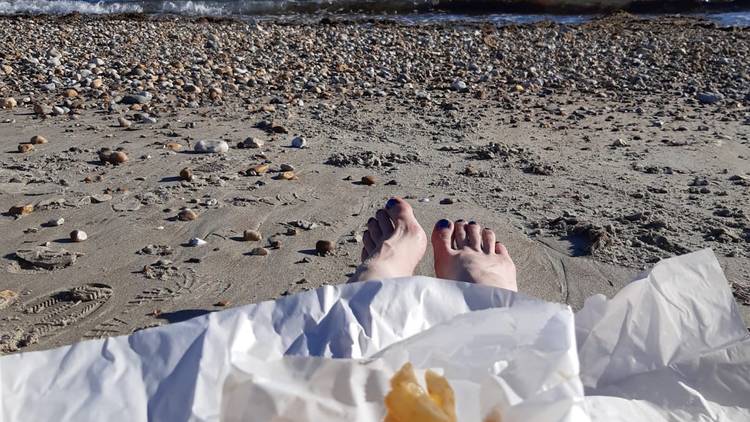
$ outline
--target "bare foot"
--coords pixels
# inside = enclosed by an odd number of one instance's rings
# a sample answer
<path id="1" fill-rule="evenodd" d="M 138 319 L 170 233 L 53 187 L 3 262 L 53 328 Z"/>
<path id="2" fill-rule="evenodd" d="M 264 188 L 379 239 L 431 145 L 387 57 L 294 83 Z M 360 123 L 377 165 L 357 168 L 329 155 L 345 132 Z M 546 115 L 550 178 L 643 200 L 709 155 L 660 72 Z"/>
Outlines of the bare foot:
<path id="1" fill-rule="evenodd" d="M 434 251 L 436 276 L 440 278 L 482 284 L 517 291 L 516 274 L 515 266 L 505 246 L 496 241 L 495 233 L 486 227 L 483 231 L 480 226 L 473 221 L 467 224 L 462 219 L 453 223 L 448 220 L 439 220 L 432 233 L 432 242 Z"/>
<path id="2" fill-rule="evenodd" d="M 391 198 L 387 203 L 385 208 L 377 211 L 374 218 L 368 219 L 367 228 L 363 236 L 364 247 L 362 253 L 362 263 L 348 282 L 412 276 L 417 265 L 424 255 L 427 243 L 426 234 L 414 216 L 411 206 L 405 201 L 399 198 Z"/>

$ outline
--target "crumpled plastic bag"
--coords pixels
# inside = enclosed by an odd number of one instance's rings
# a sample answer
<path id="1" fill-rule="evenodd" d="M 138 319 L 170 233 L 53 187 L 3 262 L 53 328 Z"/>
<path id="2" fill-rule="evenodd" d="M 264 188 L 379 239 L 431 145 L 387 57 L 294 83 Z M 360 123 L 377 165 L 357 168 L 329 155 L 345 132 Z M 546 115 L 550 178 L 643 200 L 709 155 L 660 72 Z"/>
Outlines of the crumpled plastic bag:
<path id="1" fill-rule="evenodd" d="M 388 379 L 405 361 L 443 373 L 456 391 L 459 421 L 479 421 L 496 411 L 504 421 L 673 420 L 750 420 L 750 343 L 718 263 L 709 250 L 659 262 L 647 278 L 632 283 L 610 301 L 599 295 L 589 299 L 575 318 L 569 308 L 482 286 L 418 277 L 326 287 L 276 300 L 206 315 L 182 323 L 141 331 L 132 335 L 85 342 L 46 351 L 17 354 L 0 358 L 0 421 L 162 420 L 166 421 L 271 420 L 277 421 L 334 420 L 381 421 L 385 411 L 382 399 L 388 390 Z"/>

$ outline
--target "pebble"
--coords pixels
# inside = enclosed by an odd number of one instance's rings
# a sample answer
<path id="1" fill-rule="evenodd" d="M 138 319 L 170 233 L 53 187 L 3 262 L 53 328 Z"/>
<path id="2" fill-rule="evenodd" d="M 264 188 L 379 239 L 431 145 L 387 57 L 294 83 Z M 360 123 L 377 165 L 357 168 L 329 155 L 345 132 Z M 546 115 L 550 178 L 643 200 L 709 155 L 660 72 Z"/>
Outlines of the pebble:
<path id="1" fill-rule="evenodd" d="M 250 176 L 259 176 L 263 174 L 267 173 L 270 167 L 266 164 L 263 164 L 255 166 L 247 171 L 246 174 Z"/>
<path id="2" fill-rule="evenodd" d="M 65 223 L 65 219 L 61 217 L 60 218 L 54 219 L 52 219 L 47 222 L 47 226 L 52 227 L 57 227 L 61 226 Z"/>
<path id="3" fill-rule="evenodd" d="M 97 153 L 100 160 L 103 164 L 106 163 L 110 162 L 112 152 L 111 148 L 103 147 Z"/>
<path id="4" fill-rule="evenodd" d="M 34 210 L 34 208 L 33 204 L 26 204 L 24 205 L 20 205 L 12 206 L 9 210 L 9 214 L 19 216 L 23 216 L 31 214 Z"/>
<path id="5" fill-rule="evenodd" d="M 255 149 L 264 147 L 264 143 L 262 140 L 251 137 L 248 137 L 238 145 L 241 148 L 251 148 Z"/>
<path id="6" fill-rule="evenodd" d="M 113 164 L 118 165 L 118 164 L 122 164 L 128 161 L 128 157 L 126 153 L 122 151 L 116 151 L 112 153 L 111 153 L 109 157 L 109 161 Z"/>
<path id="7" fill-rule="evenodd" d="M 70 239 L 74 242 L 81 242 L 86 241 L 88 237 L 87 233 L 81 230 L 73 230 L 70 234 Z"/>
<path id="8" fill-rule="evenodd" d="M 3 100 L 2 104 L 2 108 L 5 109 L 12 109 L 16 107 L 17 105 L 17 101 L 12 97 L 8 97 Z"/>
<path id="9" fill-rule="evenodd" d="M 243 239 L 246 241 L 258 241 L 262 239 L 262 235 L 259 231 L 255 230 L 245 230 L 243 233 Z"/>
<path id="10" fill-rule="evenodd" d="M 258 248 L 255 248 L 250 251 L 250 255 L 259 256 L 266 256 L 270 253 L 269 252 L 266 248 L 260 247 L 256 247 Z"/>
<path id="11" fill-rule="evenodd" d="M 188 208 L 183 210 L 179 212 L 177 218 L 181 221 L 190 221 L 194 220 L 198 218 L 198 214 L 192 210 Z"/>
<path id="12" fill-rule="evenodd" d="M 332 241 L 326 240 L 317 240 L 315 248 L 316 252 L 320 256 L 325 256 L 329 255 L 333 253 L 335 249 L 335 245 Z"/>
<path id="13" fill-rule="evenodd" d="M 197 142 L 194 148 L 194 151 L 200 153 L 226 153 L 229 149 L 229 145 L 225 141 L 219 140 L 202 140 Z"/>
<path id="14" fill-rule="evenodd" d="M 281 180 L 297 180 L 298 178 L 294 172 L 290 171 L 286 171 L 281 173 L 280 173 L 278 177 L 277 178 Z"/>
<path id="15" fill-rule="evenodd" d="M 367 176 L 362 177 L 361 182 L 363 184 L 369 186 L 375 185 L 377 182 L 377 180 L 375 176 L 369 175 Z"/>
<path id="16" fill-rule="evenodd" d="M 11 290 L 2 290 L 0 293 L 0 309 L 6 308 L 15 303 L 18 297 L 17 293 Z"/>
<path id="17" fill-rule="evenodd" d="M 48 142 L 48 140 L 44 137 L 40 135 L 36 135 L 32 137 L 31 136 L 30 143 L 33 144 L 37 144 L 35 145 L 43 144 L 47 144 Z"/>
<path id="18" fill-rule="evenodd" d="M 281 164 L 280 166 L 280 170 L 283 172 L 291 171 L 295 171 L 295 167 L 289 164 Z"/>
<path id="19" fill-rule="evenodd" d="M 132 126 L 132 121 L 129 120 L 124 117 L 120 116 L 117 120 L 118 121 L 118 125 L 123 128 L 128 128 Z"/>
<path id="20" fill-rule="evenodd" d="M 451 89 L 455 91 L 461 92 L 465 92 L 468 91 L 468 87 L 466 83 L 459 79 L 455 79 L 451 85 Z"/>
<path id="21" fill-rule="evenodd" d="M 18 152 L 23 153 L 27 153 L 33 150 L 34 148 L 35 147 L 31 144 L 27 143 L 22 143 L 18 145 Z"/>
<path id="22" fill-rule="evenodd" d="M 129 105 L 138 104 L 145 104 L 149 103 L 152 97 L 150 93 L 146 92 L 142 92 L 137 94 L 129 94 L 124 96 L 119 103 Z"/>
<path id="23" fill-rule="evenodd" d="M 702 92 L 697 95 L 698 101 L 702 104 L 708 104 L 708 105 L 717 103 L 723 100 L 724 96 L 720 93 L 706 92 Z"/>
<path id="24" fill-rule="evenodd" d="M 188 245 L 194 247 L 198 247 L 206 245 L 208 242 L 200 238 L 196 237 L 189 239 Z"/>
<path id="25" fill-rule="evenodd" d="M 291 142 L 291 146 L 295 148 L 299 148 L 299 149 L 307 147 L 307 142 L 305 138 L 301 137 L 297 137 L 293 138 Z"/>
<path id="26" fill-rule="evenodd" d="M 112 195 L 108 194 L 93 194 L 95 195 L 91 195 L 91 198 L 92 202 L 97 203 L 107 202 L 111 200 L 112 200 Z"/>
<path id="27" fill-rule="evenodd" d="M 170 142 L 166 144 L 165 147 L 166 148 L 172 151 L 178 152 L 178 151 L 182 150 L 183 146 L 181 144 L 173 142 Z"/>
<path id="28" fill-rule="evenodd" d="M 186 167 L 181 170 L 179 174 L 182 179 L 186 181 L 192 181 L 194 177 L 193 172 L 189 167 Z"/>
<path id="29" fill-rule="evenodd" d="M 625 147 L 629 146 L 629 143 L 628 143 L 624 140 L 620 138 L 617 138 L 612 144 L 613 147 Z"/>

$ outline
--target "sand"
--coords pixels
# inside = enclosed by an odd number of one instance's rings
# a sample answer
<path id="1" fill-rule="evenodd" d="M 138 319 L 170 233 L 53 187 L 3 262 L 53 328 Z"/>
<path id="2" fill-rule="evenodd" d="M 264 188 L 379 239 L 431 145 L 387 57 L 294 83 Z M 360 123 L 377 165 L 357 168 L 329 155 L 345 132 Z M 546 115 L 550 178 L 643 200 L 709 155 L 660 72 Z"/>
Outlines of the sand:
<path id="1" fill-rule="evenodd" d="M 686 40 L 686 57 L 700 49 L 706 72 L 679 79 L 669 53 L 638 70 L 651 78 L 642 90 L 633 78 L 606 88 L 608 69 L 601 68 L 599 88 L 587 86 L 590 78 L 546 89 L 534 84 L 535 77 L 481 80 L 491 60 L 510 60 L 482 52 L 478 73 L 466 61 L 444 66 L 440 81 L 383 82 L 384 94 L 378 94 L 378 80 L 342 91 L 321 82 L 306 83 L 291 75 L 260 79 L 243 93 L 224 74 L 211 81 L 195 76 L 200 93 L 184 87 L 181 95 L 145 76 L 144 89 L 158 94 L 145 107 L 120 104 L 123 96 L 141 91 L 121 79 L 98 91 L 87 82 L 77 85 L 77 95 L 64 100 L 70 81 L 44 91 L 48 70 L 18 65 L 24 49 L 57 49 L 80 69 L 96 55 L 106 63 L 147 63 L 169 29 L 178 24 L 193 32 L 196 48 L 211 56 L 216 71 L 230 40 L 278 32 L 350 31 L 368 27 L 366 23 L 280 25 L 209 21 L 4 18 L 18 37 L 21 29 L 55 33 L 49 39 L 25 37 L 29 45 L 4 46 L 0 58 L 14 67 L 1 78 L 0 97 L 15 97 L 17 107 L 0 111 L 0 204 L 5 212 L 15 205 L 34 204 L 31 214 L 0 216 L 1 288 L 19 295 L 0 311 L 1 348 L 6 353 L 46 349 L 86 339 L 118 335 L 347 280 L 358 264 L 365 221 L 393 195 L 408 198 L 427 233 L 439 218 L 474 220 L 494 229 L 517 263 L 520 292 L 580 308 L 587 296 L 598 293 L 610 296 L 661 258 L 713 247 L 736 293 L 745 317 L 750 313 L 743 294 L 750 285 L 750 201 L 750 147 L 748 30 L 724 30 L 698 21 L 668 20 L 645 23 L 619 18 L 583 27 L 538 26 L 509 28 L 487 43 L 489 51 L 514 41 L 514 34 L 550 43 L 550 33 L 581 32 L 591 47 L 592 67 L 611 56 L 637 67 L 633 45 L 609 53 L 597 51 L 592 43 L 603 30 L 616 48 L 623 26 L 634 36 L 669 44 L 693 31 L 703 38 Z M 132 43 L 122 52 L 103 37 L 88 47 L 60 41 L 60 33 L 101 30 L 98 25 L 137 25 Z M 441 26 L 410 27 L 388 24 L 377 30 L 403 38 L 408 52 L 411 33 L 481 38 L 486 28 Z M 81 254 L 64 268 L 41 269 L 20 258 L 39 246 Z M 231 148 L 224 154 L 194 154 L 196 141 L 225 140 Z M 314 59 L 284 45 L 268 43 L 265 49 L 281 49 L 312 66 L 304 72 L 327 76 Z M 97 153 L 102 147 L 124 150 L 129 161 L 118 165 L 101 162 Z M 314 253 L 317 240 L 335 241 L 336 251 L 327 257 Z M 50 141 L 22 154 L 17 147 L 39 134 Z M 62 115 L 39 113 L 34 104 L 62 107 Z M 709 71 L 721 59 L 735 79 Z M 417 272 L 433 276 L 430 250 Z M 279 178 L 282 163 L 294 167 L 294 181 Z M 195 211 L 197 219 L 183 222 L 176 217 L 184 207 Z M 244 241 L 241 234 L 248 229 L 260 231 L 262 241 Z M 238 148 L 248 136 L 265 143 L 259 148 Z M 270 172 L 255 177 L 246 171 L 267 162 Z M 347 56 L 345 40 L 325 54 Z M 373 63 L 352 62 L 360 78 Z M 86 241 L 71 242 L 72 230 L 85 230 Z M 698 97 L 704 93 L 723 93 L 714 104 Z M 295 136 L 305 137 L 306 148 L 292 148 Z M 195 175 L 190 182 L 178 176 L 188 166 Z M 301 93 L 273 95 L 280 85 Z M 697 86 L 690 93 L 676 86 L 676 81 Z M 190 238 L 205 239 L 205 246 L 189 246 Z M 360 182 L 365 175 L 377 179 L 371 187 Z M 258 247 L 267 248 L 266 257 L 250 253 Z M 65 74 L 65 61 L 50 73 Z M 124 115 L 132 124 L 126 128 L 117 120 Z M 183 146 L 178 152 L 166 147 L 169 142 Z M 224 83 L 219 94 L 209 88 Z M 454 74 L 467 83 L 466 93 Z M 63 225 L 47 224 L 62 217 Z"/>

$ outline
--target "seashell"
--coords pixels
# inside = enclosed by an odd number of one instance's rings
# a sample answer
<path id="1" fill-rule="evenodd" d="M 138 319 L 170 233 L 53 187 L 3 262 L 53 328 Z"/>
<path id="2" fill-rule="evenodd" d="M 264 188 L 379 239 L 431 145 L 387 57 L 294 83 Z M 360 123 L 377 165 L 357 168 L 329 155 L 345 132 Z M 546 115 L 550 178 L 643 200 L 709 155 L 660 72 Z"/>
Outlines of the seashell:
<path id="1" fill-rule="evenodd" d="M 293 138 L 291 142 L 291 146 L 295 148 L 304 148 L 307 146 L 307 142 L 305 138 L 299 136 L 294 138 Z"/>
<path id="2" fill-rule="evenodd" d="M 30 143 L 33 144 L 47 144 L 48 142 L 48 140 L 44 137 L 40 135 L 35 135 L 30 139 Z"/>
<path id="3" fill-rule="evenodd" d="M 333 253 L 335 249 L 335 245 L 332 241 L 326 240 L 317 240 L 315 248 L 316 252 L 320 256 L 325 256 L 329 255 Z"/>
<path id="4" fill-rule="evenodd" d="M 262 235 L 259 231 L 255 230 L 245 230 L 243 233 L 243 239 L 246 241 L 258 241 L 262 239 Z"/>
<path id="5" fill-rule="evenodd" d="M 255 248 L 250 251 L 250 255 L 259 256 L 265 256 L 269 254 L 269 252 L 266 248 L 260 247 L 256 247 L 258 248 Z"/>
<path id="6" fill-rule="evenodd" d="M 188 243 L 190 246 L 197 247 L 203 246 L 207 244 L 208 242 L 200 238 L 194 237 L 196 238 L 191 238 Z"/>
<path id="7" fill-rule="evenodd" d="M 73 230 L 70 234 L 70 239 L 74 242 L 82 242 L 86 240 L 87 240 L 88 236 L 87 235 L 84 231 L 80 230 Z"/>
<path id="8" fill-rule="evenodd" d="M 192 181 L 194 177 L 192 170 L 188 167 L 186 167 L 181 170 L 179 174 L 182 179 L 188 181 Z"/>
<path id="9" fill-rule="evenodd" d="M 254 167 L 248 170 L 246 173 L 251 176 L 258 176 L 267 173 L 269 169 L 269 165 L 267 164 L 262 164 Z"/>
<path id="10" fill-rule="evenodd" d="M 367 175 L 369 176 L 363 176 L 361 180 L 362 184 L 369 186 L 375 185 L 377 182 L 377 178 L 376 180 L 375 176 Z"/>
<path id="11" fill-rule="evenodd" d="M 22 153 L 26 153 L 31 151 L 35 148 L 34 147 L 32 144 L 26 143 L 22 143 L 18 145 L 18 152 Z"/>
<path id="12" fill-rule="evenodd" d="M 298 178 L 294 172 L 290 171 L 286 171 L 281 173 L 280 173 L 278 177 L 277 178 L 281 180 L 297 180 Z"/>
<path id="13" fill-rule="evenodd" d="M 192 210 L 188 208 L 183 210 L 178 213 L 177 218 L 181 221 L 190 221 L 194 220 L 198 218 L 198 214 Z"/>
<path id="14" fill-rule="evenodd" d="M 13 215 L 22 216 L 28 215 L 32 213 L 34 211 L 34 207 L 33 204 L 27 204 L 23 205 L 19 205 L 13 206 L 9 209 L 9 214 Z"/>

